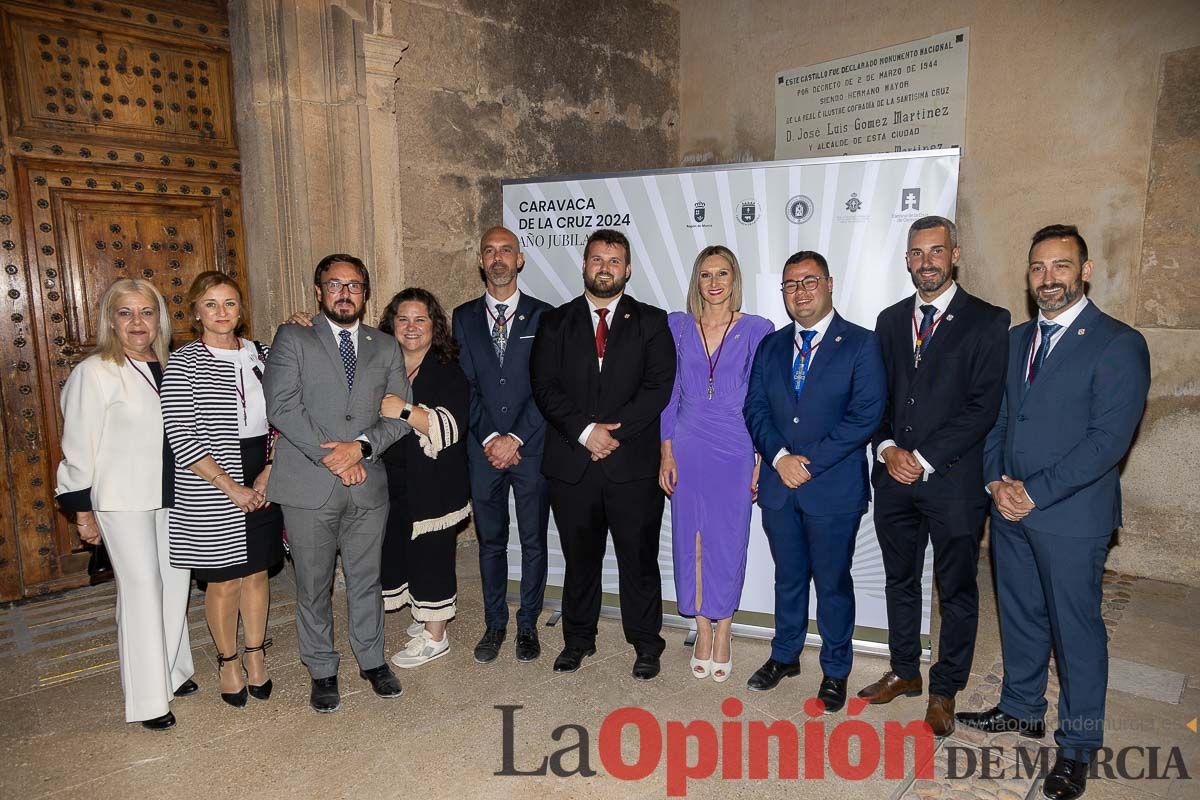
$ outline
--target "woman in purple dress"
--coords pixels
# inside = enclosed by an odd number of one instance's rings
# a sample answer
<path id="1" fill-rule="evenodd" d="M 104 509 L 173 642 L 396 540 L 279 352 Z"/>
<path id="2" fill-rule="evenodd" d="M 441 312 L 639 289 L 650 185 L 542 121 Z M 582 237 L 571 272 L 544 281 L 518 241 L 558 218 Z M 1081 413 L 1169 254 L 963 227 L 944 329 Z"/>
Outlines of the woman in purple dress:
<path id="1" fill-rule="evenodd" d="M 677 373 L 672 399 L 662 415 L 660 486 L 671 499 L 674 577 L 679 614 L 696 617 L 697 634 L 691 666 L 693 677 L 726 681 L 732 669 L 732 616 L 738 605 L 745 576 L 751 507 L 757 488 L 759 461 L 741 415 L 755 350 L 763 338 L 775 330 L 770 320 L 741 312 L 742 278 L 736 255 L 723 245 L 705 247 L 695 259 L 687 296 L 687 312 L 674 312 L 667 318 L 677 349 Z"/>

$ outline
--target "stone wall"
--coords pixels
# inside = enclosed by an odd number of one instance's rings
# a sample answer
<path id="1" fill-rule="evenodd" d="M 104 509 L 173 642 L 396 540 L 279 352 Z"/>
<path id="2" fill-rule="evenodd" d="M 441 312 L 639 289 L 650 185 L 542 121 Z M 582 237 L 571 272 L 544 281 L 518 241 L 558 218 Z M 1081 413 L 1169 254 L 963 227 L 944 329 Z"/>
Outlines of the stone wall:
<path id="1" fill-rule="evenodd" d="M 774 152 L 774 74 L 779 71 L 863 52 L 961 27 L 971 28 L 967 124 L 957 209 L 964 249 L 960 278 L 969 290 L 1012 309 L 1015 322 L 1029 318 L 1023 271 L 1029 235 L 1051 221 L 1077 223 L 1087 238 L 1097 267 L 1089 295 L 1105 310 L 1142 328 L 1150 344 L 1154 377 L 1150 405 L 1124 473 L 1126 525 L 1108 563 L 1120 571 L 1200 585 L 1200 537 L 1193 522 L 1200 503 L 1194 477 L 1200 470 L 1200 315 L 1198 303 L 1200 139 L 1197 57 L 1193 48 L 1200 44 L 1200 19 L 1194 0 L 1157 0 L 1133 6 L 1121 0 L 1066 0 L 1057 4 L 932 0 L 918 6 L 871 0 L 758 1 L 752 4 L 693 0 L 682 7 L 680 42 L 680 159 L 685 165 L 773 159 Z"/>
<path id="2" fill-rule="evenodd" d="M 476 258 L 479 236 L 489 226 L 502 223 L 500 180 L 506 178 L 659 168 L 675 164 L 678 150 L 679 12 L 675 3 L 650 0 L 608 0 L 596 3 L 513 0 L 393 0 L 396 30 L 409 44 L 398 72 L 397 115 L 400 146 L 400 193 L 404 201 L 403 234 L 406 283 L 433 289 L 448 308 L 480 291 Z"/>

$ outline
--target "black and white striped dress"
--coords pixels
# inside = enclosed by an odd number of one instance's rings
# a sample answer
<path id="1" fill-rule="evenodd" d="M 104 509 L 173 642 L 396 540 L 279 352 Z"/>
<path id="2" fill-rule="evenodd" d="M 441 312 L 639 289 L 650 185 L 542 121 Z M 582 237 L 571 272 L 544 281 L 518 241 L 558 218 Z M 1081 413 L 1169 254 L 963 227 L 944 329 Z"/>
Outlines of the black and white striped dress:
<path id="1" fill-rule="evenodd" d="M 199 339 L 173 352 L 162 386 L 162 407 L 165 431 L 175 453 L 175 505 L 170 514 L 170 557 L 172 566 L 193 569 L 200 580 L 229 580 L 265 569 L 282 559 L 281 517 L 275 505 L 246 515 L 221 491 L 187 468 L 208 455 L 234 480 L 249 487 L 265 465 L 268 441 L 265 431 L 265 411 L 260 378 L 261 368 L 252 371 L 239 364 L 233 350 L 220 359 Z M 245 431 L 246 403 L 262 402 L 261 430 Z M 266 346 L 242 340 L 243 347 L 266 355 Z"/>

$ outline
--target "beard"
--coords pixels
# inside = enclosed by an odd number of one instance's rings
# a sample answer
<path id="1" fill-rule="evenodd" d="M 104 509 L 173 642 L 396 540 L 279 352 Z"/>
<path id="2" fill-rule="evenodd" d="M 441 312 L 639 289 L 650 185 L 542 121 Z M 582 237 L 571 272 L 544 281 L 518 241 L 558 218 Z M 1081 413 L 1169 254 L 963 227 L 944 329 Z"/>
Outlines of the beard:
<path id="1" fill-rule="evenodd" d="M 507 265 L 499 264 L 494 264 L 485 270 L 487 278 L 492 285 L 499 287 L 508 286 L 516 279 L 516 272 L 507 270 Z"/>
<path id="2" fill-rule="evenodd" d="M 361 306 L 354 308 L 352 302 L 346 303 L 342 303 L 341 310 L 338 309 L 338 302 L 336 301 L 332 304 L 322 304 L 322 312 L 331 320 L 340 324 L 350 324 L 362 318 L 365 312 L 365 303 Z"/>
<path id="3" fill-rule="evenodd" d="M 922 277 L 918 271 L 910 271 L 910 275 L 913 285 L 922 292 L 929 293 L 934 292 L 942 288 L 950 279 L 950 270 L 942 271 L 938 270 L 934 276 L 929 278 Z"/>
<path id="4" fill-rule="evenodd" d="M 1044 285 L 1032 293 L 1036 304 L 1041 311 L 1057 311 L 1070 305 L 1076 301 L 1083 292 L 1084 288 L 1082 280 L 1069 285 L 1058 283 Z M 1061 289 L 1063 293 L 1056 299 L 1043 297 L 1043 291 Z"/>
<path id="5" fill-rule="evenodd" d="M 625 275 L 618 276 L 610 273 L 598 273 L 590 278 L 585 274 L 584 279 L 585 287 L 594 297 L 605 299 L 617 296 L 622 292 L 626 283 Z M 600 283 L 599 278 L 606 274 L 612 279 L 607 285 Z"/>

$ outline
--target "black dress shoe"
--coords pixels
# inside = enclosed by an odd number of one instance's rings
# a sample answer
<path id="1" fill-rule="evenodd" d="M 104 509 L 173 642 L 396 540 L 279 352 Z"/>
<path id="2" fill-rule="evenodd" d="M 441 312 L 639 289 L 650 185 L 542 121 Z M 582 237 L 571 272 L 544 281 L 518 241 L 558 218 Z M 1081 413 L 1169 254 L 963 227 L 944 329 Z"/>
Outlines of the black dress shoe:
<path id="1" fill-rule="evenodd" d="M 530 628 L 518 630 L 516 641 L 516 657 L 519 662 L 530 662 L 535 660 L 540 657 L 541 650 L 536 629 Z"/>
<path id="2" fill-rule="evenodd" d="M 194 680 L 188 679 L 176 689 L 175 689 L 173 693 L 175 697 L 183 697 L 192 695 L 199 691 L 199 686 Z"/>
<path id="3" fill-rule="evenodd" d="M 583 658 L 594 655 L 596 651 L 595 647 L 583 648 L 572 647 L 568 646 L 563 649 L 555 660 L 553 667 L 554 672 L 563 673 L 573 673 L 579 669 Z"/>
<path id="4" fill-rule="evenodd" d="M 477 663 L 484 664 L 493 662 L 498 656 L 502 644 L 506 636 L 506 630 L 502 628 L 488 628 L 474 650 L 474 659 Z"/>
<path id="5" fill-rule="evenodd" d="M 656 677 L 660 671 L 660 657 L 656 655 L 646 654 L 639 654 L 636 658 L 631 673 L 633 678 L 642 681 L 649 681 Z"/>
<path id="6" fill-rule="evenodd" d="M 845 678 L 840 679 L 824 676 L 816 697 L 823 703 L 826 714 L 832 714 L 842 709 L 846 701 L 847 689 L 847 682 Z"/>
<path id="7" fill-rule="evenodd" d="M 319 713 L 331 713 L 337 711 L 340 707 L 340 696 L 338 690 L 337 675 L 325 678 L 313 679 L 310 697 L 310 706 Z"/>
<path id="8" fill-rule="evenodd" d="M 369 681 L 375 694 L 383 698 L 399 698 L 403 692 L 402 685 L 386 663 L 378 667 L 368 670 L 360 670 L 360 677 Z"/>
<path id="9" fill-rule="evenodd" d="M 143 727 L 149 730 L 160 731 L 167 730 L 176 726 L 176 719 L 172 712 L 168 711 L 166 714 L 152 719 L 146 720 L 141 723 Z"/>
<path id="10" fill-rule="evenodd" d="M 755 672 L 747 682 L 748 688 L 755 691 L 767 691 L 776 687 L 783 678 L 800 674 L 800 663 L 784 664 L 769 658 L 766 663 Z"/>
<path id="11" fill-rule="evenodd" d="M 233 693 L 221 692 L 220 696 L 223 701 L 229 705 L 236 708 L 243 708 L 246 704 L 248 695 L 248 691 L 245 685 L 238 691 Z M 239 653 L 235 650 L 232 656 L 225 656 L 218 651 L 216 657 L 219 674 L 225 663 L 236 662 L 239 658 Z"/>
<path id="12" fill-rule="evenodd" d="M 268 700 L 273 690 L 273 682 L 269 677 L 262 685 L 250 685 L 247 678 L 247 688 L 251 696 L 258 700 Z M 243 649 L 245 653 L 257 652 L 263 651 L 265 660 L 265 650 L 273 645 L 273 640 L 267 637 L 262 644 L 256 647 L 247 646 Z"/>
<path id="13" fill-rule="evenodd" d="M 1064 758 L 1060 753 L 1056 757 L 1055 764 L 1043 783 L 1042 795 L 1050 800 L 1074 800 L 1084 794 L 1088 772 L 1089 762 Z"/>
<path id="14" fill-rule="evenodd" d="M 982 712 L 962 712 L 955 715 L 957 722 L 964 725 L 986 733 L 1017 732 L 1023 737 L 1041 739 L 1045 737 L 1045 725 L 1043 720 L 1028 721 L 1020 720 L 1004 712 L 998 706 Z"/>

